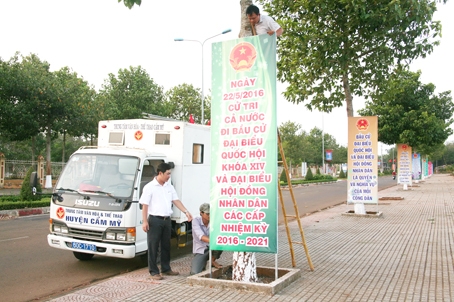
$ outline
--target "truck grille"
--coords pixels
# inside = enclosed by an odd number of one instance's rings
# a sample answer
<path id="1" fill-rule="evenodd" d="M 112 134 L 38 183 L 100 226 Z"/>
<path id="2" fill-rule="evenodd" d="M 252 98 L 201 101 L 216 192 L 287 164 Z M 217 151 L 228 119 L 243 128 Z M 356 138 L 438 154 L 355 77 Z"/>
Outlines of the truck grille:
<path id="1" fill-rule="evenodd" d="M 102 241 L 103 237 L 103 232 L 101 231 L 96 231 L 83 229 L 73 228 L 69 228 L 69 235 L 74 238 L 79 239 L 84 239 L 94 241 Z"/>

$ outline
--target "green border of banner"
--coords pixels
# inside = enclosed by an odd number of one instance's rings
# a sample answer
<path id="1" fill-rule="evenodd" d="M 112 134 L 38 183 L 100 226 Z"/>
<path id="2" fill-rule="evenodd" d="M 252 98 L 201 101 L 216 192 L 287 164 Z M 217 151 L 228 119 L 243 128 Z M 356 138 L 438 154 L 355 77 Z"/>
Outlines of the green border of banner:
<path id="1" fill-rule="evenodd" d="M 212 85 L 211 140 L 212 144 L 210 214 L 210 249 L 232 251 L 277 253 L 278 200 L 277 195 L 277 132 L 276 109 L 276 36 L 261 35 L 216 43 L 212 47 Z"/>

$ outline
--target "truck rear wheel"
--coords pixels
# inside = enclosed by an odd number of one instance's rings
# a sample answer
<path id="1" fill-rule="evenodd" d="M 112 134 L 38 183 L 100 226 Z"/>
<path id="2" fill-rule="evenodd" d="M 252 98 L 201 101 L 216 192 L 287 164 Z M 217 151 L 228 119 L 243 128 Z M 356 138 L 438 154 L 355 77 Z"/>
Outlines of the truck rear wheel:
<path id="1" fill-rule="evenodd" d="M 91 260 L 93 258 L 94 254 L 83 253 L 79 252 L 73 252 L 74 256 L 79 260 L 84 261 Z"/>

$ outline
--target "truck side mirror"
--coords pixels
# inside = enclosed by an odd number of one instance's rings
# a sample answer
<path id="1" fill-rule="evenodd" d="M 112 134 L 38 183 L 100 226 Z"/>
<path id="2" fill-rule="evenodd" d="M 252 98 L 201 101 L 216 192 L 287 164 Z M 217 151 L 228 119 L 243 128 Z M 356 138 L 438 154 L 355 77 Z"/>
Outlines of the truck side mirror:
<path id="1" fill-rule="evenodd" d="M 38 181 L 37 174 L 37 172 L 32 172 L 30 175 L 30 186 L 32 189 L 33 195 L 36 195 L 36 189 Z"/>
<path id="2" fill-rule="evenodd" d="M 175 166 L 174 162 L 168 162 L 168 163 L 170 166 L 172 170 Z"/>

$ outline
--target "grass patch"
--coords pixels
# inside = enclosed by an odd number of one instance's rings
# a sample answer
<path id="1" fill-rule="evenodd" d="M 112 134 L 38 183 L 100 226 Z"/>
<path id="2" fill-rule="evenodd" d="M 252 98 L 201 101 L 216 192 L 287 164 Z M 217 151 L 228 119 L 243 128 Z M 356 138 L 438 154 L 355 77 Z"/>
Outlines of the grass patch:
<path id="1" fill-rule="evenodd" d="M 325 182 L 336 182 L 338 178 L 334 178 L 330 176 L 330 177 L 325 178 L 321 179 L 306 180 L 300 179 L 302 180 L 293 180 L 291 181 L 292 185 L 309 184 Z M 289 184 L 286 182 L 282 181 L 280 182 L 281 186 L 286 186 Z"/>

